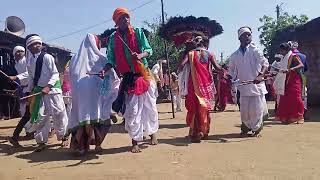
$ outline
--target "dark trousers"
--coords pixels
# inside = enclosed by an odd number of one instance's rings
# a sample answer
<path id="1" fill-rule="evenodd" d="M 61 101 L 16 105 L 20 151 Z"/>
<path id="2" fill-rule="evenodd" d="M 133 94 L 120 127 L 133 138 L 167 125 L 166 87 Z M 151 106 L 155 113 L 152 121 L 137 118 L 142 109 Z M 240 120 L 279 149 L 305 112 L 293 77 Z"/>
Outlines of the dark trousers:
<path id="1" fill-rule="evenodd" d="M 14 140 L 18 140 L 19 138 L 19 136 L 22 131 L 22 130 L 27 123 L 30 119 L 30 115 L 29 108 L 27 105 L 26 110 L 26 111 L 22 118 L 20 120 L 14 131 L 12 139 L 13 138 Z"/>

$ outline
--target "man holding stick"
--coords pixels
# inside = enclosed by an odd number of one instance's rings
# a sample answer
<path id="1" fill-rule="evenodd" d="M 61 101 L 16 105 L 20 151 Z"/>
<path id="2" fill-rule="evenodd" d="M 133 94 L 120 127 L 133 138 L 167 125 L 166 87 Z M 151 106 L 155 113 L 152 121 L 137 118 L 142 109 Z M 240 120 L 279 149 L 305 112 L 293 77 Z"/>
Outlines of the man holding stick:
<path id="1" fill-rule="evenodd" d="M 61 86 L 61 82 L 59 77 L 59 73 L 56 67 L 54 58 L 53 56 L 42 51 L 42 41 L 40 36 L 34 34 L 26 37 L 26 46 L 29 52 L 27 52 L 27 64 L 29 77 L 28 92 L 32 92 L 34 94 L 41 93 L 40 95 L 36 95 L 29 98 L 30 106 L 31 122 L 35 131 L 34 137 L 39 147 L 34 151 L 38 152 L 43 150 L 46 146 L 50 129 L 49 122 L 50 124 L 50 114 L 54 118 L 53 125 L 56 131 L 57 139 L 65 142 L 64 135 L 66 131 L 68 120 L 62 94 Z"/>
<path id="2" fill-rule="evenodd" d="M 108 48 L 108 59 L 106 67 L 104 69 L 103 73 L 109 70 L 113 67 L 115 68 L 117 72 L 123 75 L 123 79 L 120 86 L 118 98 L 113 104 L 113 109 L 118 113 L 122 108 L 122 112 L 125 119 L 125 128 L 128 132 L 132 140 L 132 145 L 131 152 L 135 153 L 142 152 L 138 145 L 138 142 L 143 140 L 143 136 L 144 132 L 151 137 L 151 145 L 157 145 L 156 133 L 158 130 L 158 114 L 156 105 L 157 91 L 156 83 L 155 83 L 148 68 L 148 63 L 146 58 L 150 56 L 152 52 L 152 48 L 150 46 L 146 37 L 141 28 L 135 28 L 130 25 L 130 16 L 129 11 L 125 8 L 117 8 L 114 12 L 113 19 L 118 29 L 110 36 Z"/>
<path id="3" fill-rule="evenodd" d="M 15 61 L 16 61 L 15 68 L 18 74 L 19 75 L 13 76 L 8 76 L 9 79 L 15 82 L 16 82 L 17 79 L 20 82 L 19 87 L 22 92 L 21 94 L 25 94 L 27 90 L 28 82 L 28 77 L 27 64 L 25 56 L 25 48 L 21 46 L 17 46 L 13 49 L 13 53 Z M 20 112 L 22 116 L 22 117 L 15 129 L 12 137 L 9 138 L 9 142 L 13 145 L 17 147 L 20 146 L 19 142 L 19 136 L 23 128 L 27 123 L 30 119 L 30 115 L 28 107 L 26 101 L 21 100 L 20 105 Z"/>
<path id="4" fill-rule="evenodd" d="M 230 58 L 229 69 L 229 73 L 234 79 L 238 79 L 242 82 L 247 82 L 251 80 L 251 82 L 239 87 L 238 88 L 240 92 L 240 101 L 241 109 L 240 107 L 242 125 L 241 126 L 241 136 L 247 136 L 250 131 L 252 131 L 252 135 L 258 137 L 263 127 L 263 118 L 266 113 L 266 103 L 265 94 L 267 94 L 266 87 L 264 81 L 264 76 L 269 64 L 267 60 L 263 55 L 263 54 L 252 42 L 252 30 L 248 27 L 241 27 L 238 31 L 238 37 L 240 41 L 240 45 L 239 49 L 232 54 Z"/>

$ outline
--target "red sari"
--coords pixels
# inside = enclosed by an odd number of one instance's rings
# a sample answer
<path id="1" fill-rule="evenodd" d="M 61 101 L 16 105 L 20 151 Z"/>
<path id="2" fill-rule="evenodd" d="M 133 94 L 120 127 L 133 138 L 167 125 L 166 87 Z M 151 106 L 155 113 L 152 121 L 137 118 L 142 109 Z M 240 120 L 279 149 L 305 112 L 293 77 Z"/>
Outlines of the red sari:
<path id="1" fill-rule="evenodd" d="M 218 111 L 224 111 L 226 107 L 227 103 L 233 102 L 232 101 L 231 86 L 231 82 L 228 78 L 227 80 L 227 74 L 226 70 L 222 70 L 224 71 L 219 72 L 218 77 L 219 77 L 218 88 L 217 86 L 218 91 L 217 92 L 218 98 L 216 101 L 215 106 L 215 110 L 218 109 Z"/>
<path id="2" fill-rule="evenodd" d="M 286 80 L 285 91 L 284 95 L 280 95 L 280 100 L 277 109 L 276 116 L 276 120 L 278 120 L 284 123 L 292 123 L 297 122 L 304 119 L 303 118 L 304 110 L 304 106 L 302 98 L 302 79 L 300 73 L 299 73 L 295 71 L 290 71 L 287 75 Z M 292 56 L 289 60 L 288 67 L 293 67 L 297 65 L 295 64 L 298 64 L 299 59 L 296 55 L 292 55 Z"/>
<path id="3" fill-rule="evenodd" d="M 187 125 L 190 127 L 189 136 L 193 139 L 199 140 L 204 137 L 208 136 L 210 128 L 210 124 L 211 120 L 209 115 L 209 111 L 212 107 L 210 102 L 213 98 L 213 83 L 212 76 L 210 70 L 210 66 L 211 62 L 210 59 L 214 56 L 207 51 L 202 49 L 190 51 L 188 55 L 191 70 L 188 82 L 188 95 L 186 96 L 186 100 L 187 118 L 186 116 Z"/>

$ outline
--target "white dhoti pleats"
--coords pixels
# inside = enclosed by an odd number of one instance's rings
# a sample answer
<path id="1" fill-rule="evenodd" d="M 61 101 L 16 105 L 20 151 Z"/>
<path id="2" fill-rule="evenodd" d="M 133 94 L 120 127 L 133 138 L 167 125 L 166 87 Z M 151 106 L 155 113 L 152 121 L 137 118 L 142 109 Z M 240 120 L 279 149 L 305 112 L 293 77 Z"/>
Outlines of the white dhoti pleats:
<path id="1" fill-rule="evenodd" d="M 148 91 L 143 94 L 138 96 L 136 95 L 128 95 L 126 98 L 126 109 L 124 114 L 125 122 L 125 128 L 128 132 L 129 136 L 136 141 L 142 141 L 144 132 L 149 135 L 151 135 L 157 132 L 159 127 L 158 118 L 158 113 L 156 105 L 156 99 L 157 89 L 156 84 L 152 81 L 148 90 Z"/>
<path id="2" fill-rule="evenodd" d="M 53 128 L 55 129 L 58 141 L 59 140 L 61 140 L 65 134 L 67 129 L 68 121 L 65 106 L 62 95 L 60 94 L 49 94 L 42 96 L 39 113 L 38 122 L 34 124 L 32 129 L 35 129 L 36 132 L 35 132 L 34 136 L 37 143 L 46 143 L 48 140 L 48 136 L 51 128 L 50 123 L 50 115 L 52 116 L 53 120 Z"/>
<path id="3" fill-rule="evenodd" d="M 266 112 L 266 104 L 265 95 L 262 95 L 258 96 L 241 96 L 240 99 L 241 109 L 240 107 L 241 115 L 241 120 L 247 127 L 253 131 L 255 131 L 259 129 L 263 124 L 263 118 Z"/>

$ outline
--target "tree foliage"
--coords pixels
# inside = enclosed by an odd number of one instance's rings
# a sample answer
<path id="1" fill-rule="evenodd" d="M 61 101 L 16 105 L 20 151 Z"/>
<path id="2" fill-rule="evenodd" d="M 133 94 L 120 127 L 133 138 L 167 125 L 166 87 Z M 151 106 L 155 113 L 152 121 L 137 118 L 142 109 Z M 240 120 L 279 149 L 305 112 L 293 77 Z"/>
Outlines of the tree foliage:
<path id="1" fill-rule="evenodd" d="M 293 27 L 299 26 L 304 24 L 308 21 L 308 17 L 305 15 L 295 16 L 297 15 L 290 15 L 286 12 L 284 13 L 283 13 L 279 16 L 278 20 L 271 17 L 265 15 L 261 18 L 259 20 L 263 25 L 258 28 L 258 29 L 261 33 L 259 37 L 260 39 L 260 43 L 265 47 L 264 52 L 267 56 L 270 54 L 271 44 L 271 42 L 275 35 L 277 31 L 285 28 L 289 26 L 295 26 Z"/>
<path id="2" fill-rule="evenodd" d="M 161 23 L 161 18 L 157 18 L 150 22 L 145 21 L 144 23 L 147 27 L 150 32 L 148 39 L 151 47 L 152 47 L 153 51 L 153 55 L 149 57 L 149 64 L 151 65 L 155 64 L 157 60 L 162 59 L 166 59 L 164 42 L 165 40 L 158 35 L 159 30 Z M 170 67 L 172 71 L 176 71 L 179 60 L 180 54 L 184 51 L 184 47 L 177 47 L 171 42 L 167 42 L 167 47 L 170 63 Z"/>

